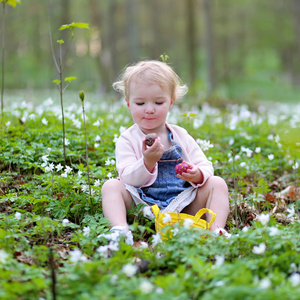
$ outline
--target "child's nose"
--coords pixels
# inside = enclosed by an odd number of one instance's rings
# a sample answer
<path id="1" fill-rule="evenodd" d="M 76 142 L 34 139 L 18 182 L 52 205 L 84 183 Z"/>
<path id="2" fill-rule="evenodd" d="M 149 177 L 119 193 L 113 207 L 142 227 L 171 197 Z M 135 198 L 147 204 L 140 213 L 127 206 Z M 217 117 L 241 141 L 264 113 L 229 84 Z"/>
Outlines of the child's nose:
<path id="1" fill-rule="evenodd" d="M 147 106 L 146 104 L 145 111 L 147 113 L 153 113 L 154 111 L 154 106 L 152 104 L 148 104 Z"/>

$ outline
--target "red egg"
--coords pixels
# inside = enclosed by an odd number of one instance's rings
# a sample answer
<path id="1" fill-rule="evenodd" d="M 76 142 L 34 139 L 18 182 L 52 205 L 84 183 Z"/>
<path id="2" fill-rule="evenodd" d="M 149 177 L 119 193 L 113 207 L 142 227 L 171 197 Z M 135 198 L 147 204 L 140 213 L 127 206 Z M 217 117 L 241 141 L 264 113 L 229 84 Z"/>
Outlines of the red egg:
<path id="1" fill-rule="evenodd" d="M 180 174 L 180 175 L 184 172 L 186 172 L 189 167 L 185 162 L 184 162 L 177 164 L 175 167 L 175 172 L 176 174 Z"/>

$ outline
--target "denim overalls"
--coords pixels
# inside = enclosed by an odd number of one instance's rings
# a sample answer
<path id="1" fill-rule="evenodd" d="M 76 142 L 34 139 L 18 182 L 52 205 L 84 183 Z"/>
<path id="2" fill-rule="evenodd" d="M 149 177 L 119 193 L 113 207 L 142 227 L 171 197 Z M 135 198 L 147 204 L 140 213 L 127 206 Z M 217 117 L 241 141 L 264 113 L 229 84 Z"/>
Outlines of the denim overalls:
<path id="1" fill-rule="evenodd" d="M 185 190 L 191 187 L 190 183 L 181 179 L 177 178 L 175 171 L 175 166 L 182 161 L 181 155 L 182 151 L 181 147 L 172 139 L 172 134 L 170 130 L 168 133 L 168 137 L 172 145 L 169 149 L 164 152 L 161 158 L 158 162 L 158 172 L 157 177 L 155 181 L 151 186 L 142 188 L 137 188 L 137 190 L 141 199 L 150 204 L 157 204 L 161 209 L 166 208 L 175 197 Z"/>

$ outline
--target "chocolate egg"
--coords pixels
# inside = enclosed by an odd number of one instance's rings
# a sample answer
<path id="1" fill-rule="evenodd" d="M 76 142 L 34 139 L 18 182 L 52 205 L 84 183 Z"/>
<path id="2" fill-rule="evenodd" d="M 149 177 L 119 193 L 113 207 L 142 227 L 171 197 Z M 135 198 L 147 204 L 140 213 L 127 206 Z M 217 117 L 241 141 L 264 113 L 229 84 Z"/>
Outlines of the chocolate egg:
<path id="1" fill-rule="evenodd" d="M 150 147 L 152 146 L 155 141 L 156 137 L 157 137 L 155 133 L 149 133 L 151 134 L 147 134 L 145 138 L 146 145 Z"/>
<path id="2" fill-rule="evenodd" d="M 177 164 L 175 167 L 175 172 L 176 174 L 180 174 L 180 175 L 184 172 L 186 172 L 189 167 L 185 162 L 184 162 Z"/>

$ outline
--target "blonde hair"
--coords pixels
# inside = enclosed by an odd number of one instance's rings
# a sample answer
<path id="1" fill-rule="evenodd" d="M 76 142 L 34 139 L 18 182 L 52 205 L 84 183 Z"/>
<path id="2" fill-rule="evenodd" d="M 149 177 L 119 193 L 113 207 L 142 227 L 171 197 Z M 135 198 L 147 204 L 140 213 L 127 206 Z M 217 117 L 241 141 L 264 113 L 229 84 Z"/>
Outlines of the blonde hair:
<path id="1" fill-rule="evenodd" d="M 118 81 L 117 81 L 112 85 L 115 90 L 123 94 L 124 98 L 129 100 L 129 90 L 130 84 L 132 80 L 137 78 L 142 80 L 148 83 L 153 83 L 158 84 L 162 87 L 166 87 L 170 88 L 171 93 L 171 97 L 177 100 L 183 97 L 187 93 L 188 89 L 187 85 L 181 83 L 181 81 L 179 77 L 170 66 L 163 62 L 153 60 L 147 61 L 141 61 L 125 68 L 125 70 Z"/>

